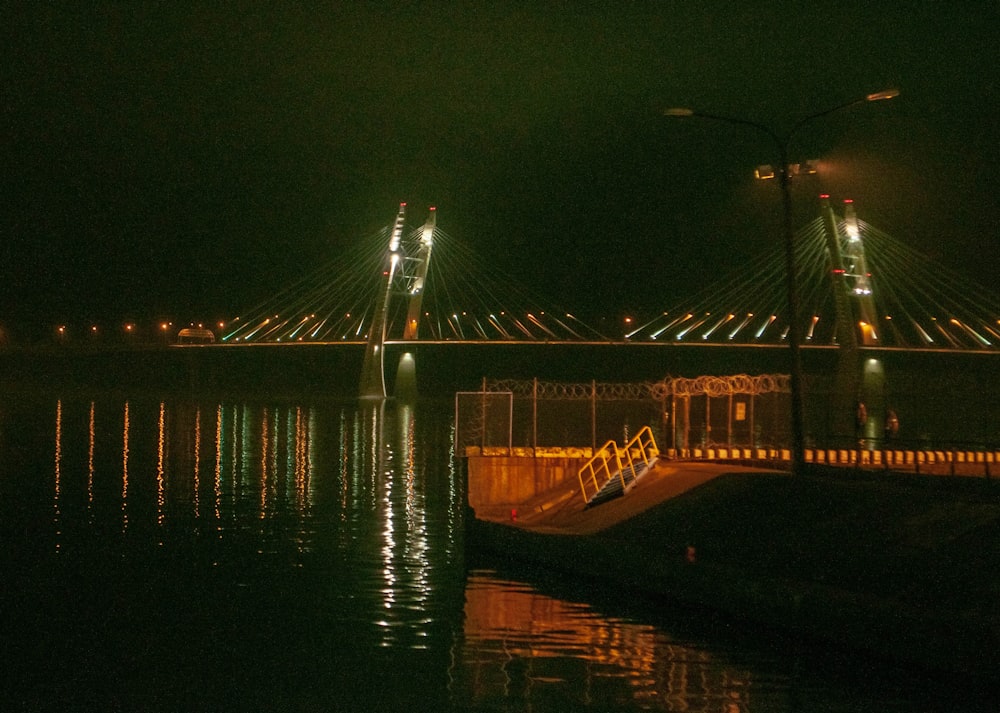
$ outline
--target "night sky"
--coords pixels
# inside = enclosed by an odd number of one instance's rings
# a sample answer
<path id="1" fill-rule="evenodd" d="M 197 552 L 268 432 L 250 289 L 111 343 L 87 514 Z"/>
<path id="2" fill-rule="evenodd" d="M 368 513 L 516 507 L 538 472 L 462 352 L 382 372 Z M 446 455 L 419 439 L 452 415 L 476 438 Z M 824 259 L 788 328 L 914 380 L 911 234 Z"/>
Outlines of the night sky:
<path id="1" fill-rule="evenodd" d="M 391 222 L 400 201 L 408 201 L 414 226 L 436 204 L 439 227 L 539 293 L 586 317 L 661 309 L 778 240 L 778 186 L 753 180 L 755 166 L 776 161 L 771 141 L 753 130 L 704 120 L 664 119 L 662 109 L 676 105 L 761 122 L 782 132 L 801 118 L 884 88 L 901 89 L 894 101 L 864 104 L 807 125 L 791 144 L 791 159 L 821 158 L 824 173 L 796 184 L 797 223 L 815 217 L 818 192 L 854 199 L 861 218 L 985 285 L 993 286 L 1000 266 L 998 223 L 1000 93 L 996 52 L 1000 8 L 994 0 L 979 2 L 707 2 L 344 3 L 315 2 L 5 2 L 0 40 L 2 122 L 0 324 L 19 331 L 57 323 L 213 320 L 240 314 L 318 263 Z"/>

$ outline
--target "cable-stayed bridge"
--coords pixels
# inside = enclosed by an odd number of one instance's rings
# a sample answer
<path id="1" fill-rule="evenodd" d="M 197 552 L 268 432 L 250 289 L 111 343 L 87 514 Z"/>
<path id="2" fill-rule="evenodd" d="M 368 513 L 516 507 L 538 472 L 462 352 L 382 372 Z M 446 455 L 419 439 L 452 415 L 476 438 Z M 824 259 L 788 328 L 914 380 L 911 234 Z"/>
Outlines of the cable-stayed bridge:
<path id="1" fill-rule="evenodd" d="M 373 335 L 388 343 L 404 340 L 455 342 L 484 341 L 607 341 L 606 337 L 564 310 L 544 307 L 541 297 L 529 293 L 511 276 L 497 273 L 483 258 L 436 226 L 436 209 L 429 209 L 426 222 L 418 228 L 406 228 L 406 204 L 401 204 L 394 222 L 329 263 L 313 269 L 296 282 L 230 323 L 222 338 L 225 343 L 353 342 L 366 344 Z"/>
<path id="2" fill-rule="evenodd" d="M 869 348 L 964 350 L 1000 350 L 1000 302 L 997 291 L 978 286 L 946 266 L 911 249 L 905 243 L 858 218 L 852 202 L 844 201 L 842 216 L 837 214 L 826 195 L 821 198 L 821 215 L 799 230 L 796 236 L 796 278 L 800 299 L 799 328 L 803 346 L 861 346 Z M 786 343 L 790 325 L 784 259 L 778 243 L 773 252 L 765 252 L 628 333 L 628 339 L 740 345 L 769 345 Z"/>
<path id="3" fill-rule="evenodd" d="M 361 391 L 363 396 L 384 397 L 384 346 L 420 342 L 449 343 L 621 343 L 621 337 L 608 337 L 564 309 L 548 307 L 509 276 L 500 274 L 481 258 L 436 226 L 436 210 L 431 208 L 422 227 L 406 227 L 406 204 L 401 204 L 393 223 L 328 264 L 313 269 L 294 284 L 233 321 L 221 339 L 226 344 L 344 343 L 366 345 Z M 800 304 L 798 319 L 804 347 L 965 351 L 1000 350 L 1000 303 L 995 292 L 978 286 L 858 218 L 850 201 L 837 213 L 828 197 L 821 199 L 821 215 L 797 232 L 796 259 Z M 749 347 L 787 345 L 789 316 L 783 253 L 777 241 L 774 252 L 766 252 L 624 334 L 626 342 L 652 344 L 705 344 Z M 400 363 L 400 375 L 413 366 Z"/>

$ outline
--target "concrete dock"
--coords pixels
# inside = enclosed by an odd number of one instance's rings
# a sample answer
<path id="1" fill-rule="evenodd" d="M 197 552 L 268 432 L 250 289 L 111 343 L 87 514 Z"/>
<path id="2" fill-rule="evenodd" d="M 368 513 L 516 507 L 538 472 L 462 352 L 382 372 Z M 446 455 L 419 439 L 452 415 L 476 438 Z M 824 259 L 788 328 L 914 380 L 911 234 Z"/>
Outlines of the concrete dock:
<path id="1" fill-rule="evenodd" d="M 545 462 L 521 469 L 547 488 L 513 488 L 524 496 L 504 501 L 503 490 L 476 481 L 497 476 L 498 468 L 469 458 L 470 550 L 509 564 L 520 562 L 604 583 L 627 597 L 630 591 L 713 610 L 725 616 L 753 622 L 909 666 L 995 685 L 1000 678 L 1000 491 L 991 480 L 921 476 L 814 467 L 806 474 L 793 476 L 786 471 L 704 462 L 660 460 L 625 496 L 587 509 L 574 477 L 550 484 L 543 473 Z"/>

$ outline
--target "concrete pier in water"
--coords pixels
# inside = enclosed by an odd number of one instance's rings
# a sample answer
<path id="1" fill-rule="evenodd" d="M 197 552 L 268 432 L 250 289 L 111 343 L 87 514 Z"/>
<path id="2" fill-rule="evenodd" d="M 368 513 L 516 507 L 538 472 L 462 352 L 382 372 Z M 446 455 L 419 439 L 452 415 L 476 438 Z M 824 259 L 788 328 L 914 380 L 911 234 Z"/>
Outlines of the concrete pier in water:
<path id="1" fill-rule="evenodd" d="M 642 595 L 713 610 L 719 614 L 789 632 L 839 648 L 940 674 L 996 684 L 1000 649 L 1000 493 L 994 481 L 973 468 L 968 477 L 953 477 L 949 458 L 943 476 L 808 463 L 804 474 L 793 476 L 786 470 L 720 462 L 659 459 L 626 495 L 594 507 L 585 507 L 575 472 L 590 453 L 495 454 L 468 451 L 469 551 L 513 566 L 522 563 L 602 582 L 623 596 Z"/>

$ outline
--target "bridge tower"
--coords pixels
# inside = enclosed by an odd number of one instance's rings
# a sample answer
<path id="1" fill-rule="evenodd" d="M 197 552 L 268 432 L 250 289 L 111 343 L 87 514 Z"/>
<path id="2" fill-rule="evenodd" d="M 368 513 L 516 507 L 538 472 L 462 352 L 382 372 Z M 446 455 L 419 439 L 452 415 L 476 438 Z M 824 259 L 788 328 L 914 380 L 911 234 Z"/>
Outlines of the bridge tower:
<path id="1" fill-rule="evenodd" d="M 823 195 L 821 199 L 821 211 L 826 236 L 836 317 L 836 337 L 839 348 L 838 365 L 834 389 L 833 409 L 834 417 L 832 425 L 835 433 L 850 434 L 872 438 L 877 437 L 885 405 L 884 377 L 881 362 L 875 359 L 862 360 L 861 347 L 879 345 L 878 327 L 872 277 L 868 269 L 862 238 L 852 200 L 844 202 L 844 221 L 839 221 L 830 205 L 829 196 Z"/>
<path id="2" fill-rule="evenodd" d="M 395 284 L 403 268 L 402 234 L 404 229 L 406 203 L 401 203 L 391 232 L 388 248 L 383 264 L 381 278 L 381 300 L 376 306 L 368 337 L 361 375 L 360 394 L 362 398 L 384 399 L 386 395 L 384 375 L 384 347 L 387 325 L 387 316 Z"/>
<path id="3" fill-rule="evenodd" d="M 380 298 L 376 306 L 368 336 L 361 377 L 360 394 L 362 398 L 382 399 L 386 398 L 385 369 L 385 343 L 398 297 L 408 301 L 406 322 L 403 328 L 403 340 L 415 340 L 417 336 L 423 297 L 433 244 L 433 235 L 436 225 L 436 210 L 432 207 L 418 240 L 410 241 L 404 236 L 406 203 L 401 203 L 389 237 L 389 242 L 380 277 Z M 397 393 L 415 392 L 415 363 L 412 353 L 407 352 L 402 355 L 397 371 Z"/>
<path id="4" fill-rule="evenodd" d="M 420 233 L 420 237 L 413 256 L 408 262 L 412 268 L 412 275 L 408 288 L 408 308 L 403 334 L 403 341 L 417 340 L 422 306 L 433 245 L 434 232 L 436 227 L 436 208 L 432 206 L 429 210 L 427 219 Z M 415 355 L 412 350 L 405 350 L 400 356 L 396 374 L 395 395 L 400 398 L 409 399 L 416 398 L 417 392 Z"/>

